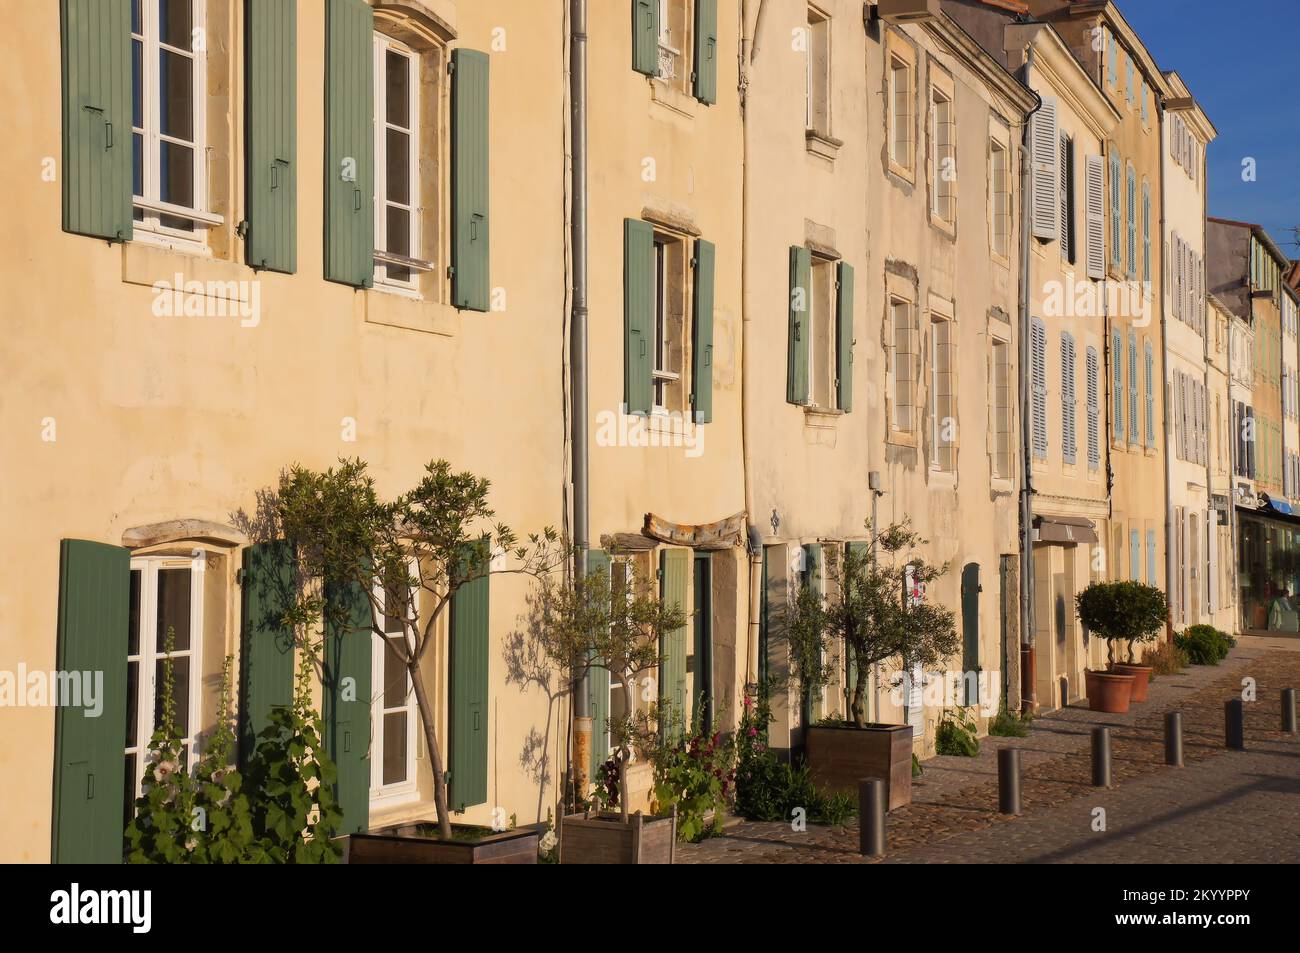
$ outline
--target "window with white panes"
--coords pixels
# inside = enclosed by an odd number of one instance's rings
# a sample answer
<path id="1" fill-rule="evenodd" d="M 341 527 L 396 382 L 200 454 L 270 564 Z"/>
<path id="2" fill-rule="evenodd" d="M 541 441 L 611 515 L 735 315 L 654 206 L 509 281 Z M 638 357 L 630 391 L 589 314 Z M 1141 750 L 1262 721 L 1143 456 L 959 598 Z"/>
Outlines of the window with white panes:
<path id="1" fill-rule="evenodd" d="M 913 65 L 911 60 L 894 52 L 889 58 L 890 159 L 893 164 L 908 173 L 912 172 L 914 159 L 914 123 L 913 106 L 914 98 Z"/>
<path id="2" fill-rule="evenodd" d="M 990 372 L 993 393 L 990 408 L 992 415 L 992 470 L 994 478 L 1011 480 L 1014 476 L 1014 448 L 1013 409 L 1014 395 L 1010 345 L 1006 340 L 993 338 L 991 343 Z"/>
<path id="3" fill-rule="evenodd" d="M 994 253 L 1001 257 L 1008 257 L 1011 238 L 1011 200 L 1009 162 L 1009 151 L 1006 144 L 996 138 L 991 138 L 989 142 L 991 213 L 991 246 Z"/>
<path id="4" fill-rule="evenodd" d="M 807 10 L 805 46 L 806 74 L 806 131 L 824 135 L 830 135 L 830 20 L 827 14 L 810 5 Z"/>
<path id="5" fill-rule="evenodd" d="M 917 390 L 920 373 L 920 352 L 919 331 L 916 310 L 911 301 L 892 296 L 889 305 L 892 330 L 892 367 L 893 381 L 891 411 L 891 430 L 912 435 L 918 428 L 917 410 Z"/>
<path id="6" fill-rule="evenodd" d="M 413 292 L 417 290 L 419 274 L 432 266 L 420 258 L 419 85 L 420 57 L 412 48 L 383 34 L 374 33 L 375 102 L 374 106 L 375 132 L 375 284 Z"/>
<path id="7" fill-rule="evenodd" d="M 956 198 L 955 135 L 955 116 L 951 94 L 937 87 L 931 87 L 931 212 L 933 217 L 944 224 L 951 225 L 955 223 Z"/>
<path id="8" fill-rule="evenodd" d="M 411 644 L 410 621 L 416 618 L 416 601 L 419 593 L 419 569 L 417 561 L 411 559 L 404 573 L 396 572 L 388 579 L 375 579 L 373 597 L 382 612 L 384 639 L 372 638 L 371 766 L 370 795 L 372 801 L 391 802 L 414 798 L 417 792 L 415 762 L 419 716 L 407 661 Z"/>
<path id="9" fill-rule="evenodd" d="M 929 361 L 931 469 L 946 472 L 955 471 L 957 433 L 956 352 L 955 328 L 951 319 L 935 315 L 930 321 L 930 344 Z"/>
<path id="10" fill-rule="evenodd" d="M 207 211 L 207 168 L 205 148 L 206 96 L 206 61 L 205 0 L 131 0 L 131 24 L 133 213 L 137 236 L 150 235 L 200 245 L 205 241 L 204 228 L 222 221 Z"/>
<path id="11" fill-rule="evenodd" d="M 825 409 L 833 409 L 835 405 L 835 389 L 837 336 L 836 332 L 836 262 L 815 255 L 811 256 L 810 311 L 811 316 L 810 327 L 812 336 L 808 350 L 809 366 L 809 396 L 812 406 Z"/>
<path id="12" fill-rule="evenodd" d="M 652 378 L 655 410 L 685 412 L 688 395 L 683 375 L 687 331 L 688 257 L 685 242 L 673 235 L 656 232 L 654 240 L 655 336 Z"/>
<path id="13" fill-rule="evenodd" d="M 165 670 L 170 656 L 174 727 L 182 745 L 181 763 L 171 769 L 190 771 L 196 760 L 201 717 L 201 690 L 204 556 L 193 557 L 179 556 L 139 557 L 131 560 L 130 572 L 125 759 L 124 817 L 128 820 L 134 815 L 134 800 L 140 796 L 150 740 L 164 717 Z"/>

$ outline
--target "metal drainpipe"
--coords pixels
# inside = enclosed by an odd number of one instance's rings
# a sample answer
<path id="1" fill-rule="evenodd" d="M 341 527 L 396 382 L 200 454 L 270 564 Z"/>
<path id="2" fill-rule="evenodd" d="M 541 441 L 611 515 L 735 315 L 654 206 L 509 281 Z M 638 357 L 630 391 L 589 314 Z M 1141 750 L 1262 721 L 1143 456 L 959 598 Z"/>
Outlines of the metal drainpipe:
<path id="1" fill-rule="evenodd" d="M 580 581 L 585 575 L 589 541 L 588 384 L 588 353 L 587 106 L 587 0 L 570 0 L 570 114 L 572 201 L 572 262 L 573 284 L 570 336 L 570 359 L 572 386 L 571 434 L 573 495 L 574 577 Z M 588 782 L 592 731 L 588 676 L 585 672 L 574 687 L 573 772 L 577 793 L 584 796 Z"/>
<path id="2" fill-rule="evenodd" d="M 1205 416 L 1207 431 L 1206 478 L 1207 506 L 1205 523 L 1207 546 L 1214 546 L 1215 565 L 1219 566 L 1217 513 L 1213 501 L 1213 461 L 1215 455 L 1209 452 L 1210 438 L 1215 429 L 1208 421 L 1209 414 L 1214 412 L 1210 384 L 1210 360 L 1208 304 L 1203 293 L 1200 305 L 1202 310 L 1203 366 L 1203 383 L 1207 408 Z M 1218 594 L 1212 601 L 1209 597 L 1211 591 L 1218 592 L 1218 576 L 1224 570 L 1221 566 L 1213 579 L 1207 571 L 1207 586 L 1203 587 L 1206 597 L 1205 604 L 1208 609 L 1213 602 L 1214 610 L 1209 612 L 1212 625 L 1217 621 L 1216 616 L 1222 607 L 1218 605 Z M 1200 217 L 1202 226 L 1201 289 L 1205 292 L 1205 261 L 1207 249 L 1207 229 L 1204 212 Z M 1202 170 L 1198 169 L 1199 186 L 1202 191 L 1201 204 L 1204 210 L 1207 188 Z M 1201 566 L 1208 566 L 1208 550 L 1200 560 Z M 1209 528 L 1211 513 L 1214 520 L 1213 529 Z M 1166 147 L 1161 142 L 1162 155 Z M 1216 412 L 1215 425 L 1219 422 Z"/>
<path id="3" fill-rule="evenodd" d="M 1035 92 L 1037 103 L 1025 117 L 1020 150 L 1021 160 L 1021 221 L 1020 250 L 1021 264 L 1019 314 L 1020 322 L 1019 358 L 1021 374 L 1017 374 L 1020 388 L 1022 446 L 1024 473 L 1022 482 L 1020 506 L 1020 549 L 1021 711 L 1031 713 L 1036 707 L 1036 679 L 1033 672 L 1034 646 L 1032 523 L 1032 456 L 1030 372 L 1029 342 L 1030 338 L 1031 231 L 1030 172 L 1031 157 L 1030 142 L 1032 116 L 1041 108 L 1042 100 Z M 1022 84 L 1033 93 L 1029 80 L 1034 58 L 1031 44 L 1027 48 L 1022 77 Z"/>
<path id="4" fill-rule="evenodd" d="M 742 202 L 741 217 L 742 239 L 741 272 L 742 317 L 741 336 L 741 424 L 743 491 L 749 530 L 749 587 L 748 640 L 746 655 L 746 678 L 748 682 L 756 682 L 761 669 L 758 656 L 760 639 L 763 553 L 762 534 L 755 521 L 750 453 L 753 445 L 749 431 L 752 415 L 749 407 L 752 391 L 750 380 L 752 362 L 749 353 L 751 338 L 749 330 L 751 309 L 749 305 L 748 256 L 752 245 L 749 239 L 749 197 L 750 177 L 748 168 L 750 127 L 748 116 L 749 66 L 756 60 L 765 6 L 763 0 L 758 0 L 753 35 L 747 33 L 746 0 L 738 0 L 742 40 L 740 53 L 739 76 L 742 135 Z"/>

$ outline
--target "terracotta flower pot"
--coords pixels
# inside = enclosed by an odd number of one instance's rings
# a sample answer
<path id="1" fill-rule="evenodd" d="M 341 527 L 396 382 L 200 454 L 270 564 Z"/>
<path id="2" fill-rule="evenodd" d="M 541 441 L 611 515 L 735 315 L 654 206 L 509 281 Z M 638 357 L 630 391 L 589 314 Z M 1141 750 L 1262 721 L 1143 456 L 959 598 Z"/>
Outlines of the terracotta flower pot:
<path id="1" fill-rule="evenodd" d="M 1087 694 L 1090 710 L 1109 713 L 1124 713 L 1128 712 L 1136 676 L 1132 675 L 1088 670 L 1085 674 Z"/>
<path id="2" fill-rule="evenodd" d="M 1148 697 L 1149 680 L 1153 671 L 1152 666 L 1132 663 L 1116 663 L 1110 666 L 1111 673 L 1133 675 L 1135 679 L 1132 690 L 1131 701 L 1136 702 L 1145 702 Z"/>

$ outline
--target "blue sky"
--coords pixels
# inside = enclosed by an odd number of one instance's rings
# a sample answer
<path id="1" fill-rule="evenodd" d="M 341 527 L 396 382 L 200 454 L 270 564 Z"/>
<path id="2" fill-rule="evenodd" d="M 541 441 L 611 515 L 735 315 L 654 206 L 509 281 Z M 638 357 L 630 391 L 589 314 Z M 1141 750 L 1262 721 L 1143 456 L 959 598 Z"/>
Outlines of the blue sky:
<path id="1" fill-rule="evenodd" d="M 1162 70 L 1177 70 L 1220 133 L 1209 149 L 1209 215 L 1261 223 L 1289 257 L 1300 258 L 1297 236 L 1288 229 L 1300 226 L 1300 81 L 1300 3 L 1295 0 L 1175 0 L 1117 0 L 1121 12 L 1139 34 Z M 1256 159 L 1256 182 L 1242 182 L 1242 160 L 1247 156 Z"/>

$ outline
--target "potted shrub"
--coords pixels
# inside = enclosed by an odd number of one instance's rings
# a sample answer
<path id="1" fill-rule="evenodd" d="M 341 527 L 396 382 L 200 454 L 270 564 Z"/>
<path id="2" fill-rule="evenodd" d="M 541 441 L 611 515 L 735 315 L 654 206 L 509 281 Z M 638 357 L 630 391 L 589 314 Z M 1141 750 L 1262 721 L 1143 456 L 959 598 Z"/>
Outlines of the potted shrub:
<path id="1" fill-rule="evenodd" d="M 1128 711 L 1130 701 L 1145 701 L 1152 666 L 1134 663 L 1134 645 L 1152 641 L 1168 617 L 1168 605 L 1162 590 L 1132 581 L 1094 582 L 1076 596 L 1077 616 L 1090 632 L 1106 640 L 1109 668 L 1106 672 L 1086 671 L 1086 686 L 1090 709 L 1095 711 L 1123 713 Z M 1126 642 L 1127 652 L 1125 661 L 1116 660 L 1116 642 Z"/>
<path id="2" fill-rule="evenodd" d="M 417 824 L 399 826 L 372 833 L 348 835 L 342 861 L 351 864 L 534 864 L 538 862 L 540 832 L 534 828 L 495 831 L 490 828 L 467 825 L 453 825 L 451 838 L 443 837 L 437 825 Z"/>
<path id="3" fill-rule="evenodd" d="M 609 572 L 597 567 L 579 579 L 565 574 L 550 573 L 538 576 L 532 604 L 530 629 L 540 644 L 537 649 L 564 671 L 574 685 L 588 668 L 603 667 L 622 685 L 624 714 L 607 721 L 613 752 L 596 781 L 596 791 L 586 811 L 562 817 L 558 826 L 560 863 L 672 863 L 676 834 L 676 804 L 663 814 L 648 816 L 630 811 L 627 770 L 634 751 L 647 758 L 673 726 L 661 723 L 655 710 L 637 714 L 635 692 L 643 677 L 656 670 L 661 663 L 660 644 L 665 635 L 685 625 L 686 618 L 680 606 L 662 604 L 653 581 L 638 572 L 612 592 Z"/>
<path id="4" fill-rule="evenodd" d="M 925 602 L 923 586 L 946 572 L 946 566 L 930 566 L 913 553 L 922 541 L 906 521 L 877 530 L 868 520 L 869 542 L 851 545 L 827 560 L 833 593 L 827 600 L 811 585 L 798 592 L 789 610 L 787 626 L 794 679 L 805 696 L 820 691 L 839 669 L 853 689 L 846 694 L 848 715 L 841 723 L 825 722 L 806 727 L 805 755 L 814 783 L 831 792 L 855 792 L 861 778 L 881 778 L 886 782 L 889 810 L 910 803 L 913 744 L 911 725 L 870 724 L 866 720 L 866 694 L 874 666 L 895 658 L 905 667 L 938 665 L 960 650 L 952 610 Z"/>
<path id="5" fill-rule="evenodd" d="M 297 578 L 284 621 L 298 632 L 312 632 L 320 622 L 344 639 L 379 640 L 404 663 L 417 706 L 430 766 L 437 821 L 405 848 L 385 847 L 365 834 L 355 834 L 341 845 L 349 862 L 362 863 L 384 851 L 400 851 L 407 861 L 464 863 L 493 854 L 487 847 L 516 840 L 529 841 L 535 863 L 537 834 L 529 831 L 494 832 L 492 839 L 452 827 L 434 693 L 423 668 L 458 590 L 488 572 L 541 575 L 566 562 L 570 553 L 550 527 L 521 541 L 505 524 L 492 524 L 495 514 L 488 501 L 489 481 L 468 472 L 454 472 L 445 460 L 431 461 L 416 486 L 388 501 L 380 497 L 364 461 L 343 459 L 338 466 L 317 472 L 297 465 L 282 473 L 277 492 L 270 497 L 272 530 L 293 543 Z M 303 652 L 323 656 L 323 646 L 305 637 L 299 639 Z M 349 600 L 328 598 L 330 592 L 355 594 L 361 612 Z M 405 828 L 378 835 L 391 841 L 413 833 Z M 395 621 L 401 632 L 390 631 Z"/>

